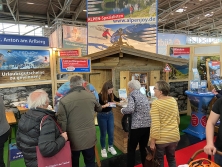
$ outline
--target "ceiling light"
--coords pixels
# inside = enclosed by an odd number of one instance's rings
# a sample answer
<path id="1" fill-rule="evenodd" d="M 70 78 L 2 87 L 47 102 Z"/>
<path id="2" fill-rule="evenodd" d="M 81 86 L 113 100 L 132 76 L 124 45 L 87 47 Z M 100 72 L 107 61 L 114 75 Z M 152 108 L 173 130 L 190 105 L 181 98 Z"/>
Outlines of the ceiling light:
<path id="1" fill-rule="evenodd" d="M 27 4 L 31 4 L 31 5 L 35 3 L 29 2 L 27 2 Z"/>
<path id="2" fill-rule="evenodd" d="M 88 11 L 84 9 L 83 11 L 86 12 Z"/>
<path id="3" fill-rule="evenodd" d="M 187 10 L 180 8 L 176 10 L 176 12 L 181 13 Z"/>
<path id="4" fill-rule="evenodd" d="M 209 17 L 213 16 L 212 12 L 211 14 L 209 13 L 204 15 L 205 17 Z"/>

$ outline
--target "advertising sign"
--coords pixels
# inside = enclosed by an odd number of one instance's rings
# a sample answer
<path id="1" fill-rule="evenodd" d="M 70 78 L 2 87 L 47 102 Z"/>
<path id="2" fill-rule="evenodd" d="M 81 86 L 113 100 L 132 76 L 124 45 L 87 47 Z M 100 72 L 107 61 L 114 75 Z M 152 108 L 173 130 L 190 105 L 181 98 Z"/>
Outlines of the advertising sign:
<path id="1" fill-rule="evenodd" d="M 23 158 L 23 155 L 21 151 L 17 148 L 16 143 L 11 143 L 13 144 L 9 144 L 10 156 L 10 161 L 11 161 Z"/>
<path id="2" fill-rule="evenodd" d="M 85 27 L 81 27 L 71 26 L 63 25 L 63 48 L 72 49 L 76 49 L 81 48 L 81 52 L 82 56 L 88 55 L 87 54 L 87 28 Z"/>
<path id="3" fill-rule="evenodd" d="M 29 36 L 10 35 L 1 34 L 0 37 L 0 45 L 17 45 L 34 46 L 41 46 L 48 47 L 49 45 L 49 39 L 46 37 Z"/>
<path id="4" fill-rule="evenodd" d="M 183 34 L 174 34 L 162 33 L 158 33 L 158 53 L 163 55 L 167 55 L 167 45 L 186 45 L 186 40 L 187 36 Z"/>
<path id="5" fill-rule="evenodd" d="M 0 50 L 0 83 L 24 82 L 26 81 L 45 80 L 49 80 L 51 79 L 50 68 L 50 54 L 49 50 Z"/>
<path id="6" fill-rule="evenodd" d="M 172 78 L 181 79 L 186 79 L 188 78 L 189 66 L 190 65 L 174 65 L 170 66 L 172 67 Z M 190 49 L 189 47 L 183 48 L 185 47 L 171 47 L 170 50 L 170 56 L 176 58 L 180 58 L 189 59 L 190 57 Z"/>
<path id="7" fill-rule="evenodd" d="M 59 59 L 58 57 L 59 67 L 59 73 L 63 73 L 78 72 L 84 73 L 84 72 L 88 73 L 91 72 L 91 59 L 85 58 L 78 58 L 68 57 L 64 58 L 60 57 Z"/>
<path id="8" fill-rule="evenodd" d="M 89 54 L 104 50 L 113 45 L 117 44 L 121 36 L 123 42 L 137 49 L 156 53 L 156 49 L 157 15 L 156 13 L 157 9 L 157 4 L 156 0 L 129 0 L 125 1 L 119 0 L 120 1 L 112 0 L 99 0 L 101 1 L 88 0 L 88 48 L 88 54 Z"/>
<path id="9" fill-rule="evenodd" d="M 192 112 L 190 125 L 186 128 L 188 129 L 183 130 L 183 132 L 190 134 L 199 138 L 202 140 L 203 139 L 206 137 L 206 128 L 205 130 L 207 120 L 206 117 L 208 106 L 214 95 L 213 93 L 204 93 L 198 94 L 187 91 L 184 93 L 186 93 L 190 101 L 191 107 Z"/>
<path id="10" fill-rule="evenodd" d="M 75 49 L 71 50 L 61 50 L 57 51 L 60 53 L 58 53 L 60 57 L 65 57 L 63 56 L 69 57 L 76 56 L 77 57 L 81 56 L 81 50 L 79 49 Z"/>

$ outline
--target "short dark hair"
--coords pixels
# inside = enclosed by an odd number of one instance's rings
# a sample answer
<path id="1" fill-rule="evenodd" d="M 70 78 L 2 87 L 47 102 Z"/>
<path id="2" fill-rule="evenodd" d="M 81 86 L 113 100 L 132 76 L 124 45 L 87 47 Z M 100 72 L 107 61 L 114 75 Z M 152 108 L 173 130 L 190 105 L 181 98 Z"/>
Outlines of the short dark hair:
<path id="1" fill-rule="evenodd" d="M 78 75 L 74 75 L 76 76 L 71 77 L 70 82 L 70 86 L 74 87 L 78 86 L 82 86 L 83 82 L 84 82 L 82 77 Z"/>
<path id="2" fill-rule="evenodd" d="M 163 92 L 161 93 L 165 96 L 168 96 L 170 92 L 170 86 L 166 81 L 160 80 L 161 81 L 157 81 L 156 83 L 158 87 L 158 90 L 161 91 Z"/>

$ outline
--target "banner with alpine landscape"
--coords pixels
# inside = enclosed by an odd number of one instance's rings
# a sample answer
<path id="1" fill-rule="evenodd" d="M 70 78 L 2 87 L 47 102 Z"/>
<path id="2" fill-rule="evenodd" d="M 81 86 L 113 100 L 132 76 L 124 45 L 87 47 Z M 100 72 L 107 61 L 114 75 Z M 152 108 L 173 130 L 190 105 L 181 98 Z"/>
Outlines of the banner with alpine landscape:
<path id="1" fill-rule="evenodd" d="M 88 54 L 89 54 L 104 50 L 113 45 L 118 41 L 121 35 L 123 41 L 137 49 L 156 53 L 156 45 L 157 23 L 157 0 L 88 0 L 87 10 L 88 16 Z"/>

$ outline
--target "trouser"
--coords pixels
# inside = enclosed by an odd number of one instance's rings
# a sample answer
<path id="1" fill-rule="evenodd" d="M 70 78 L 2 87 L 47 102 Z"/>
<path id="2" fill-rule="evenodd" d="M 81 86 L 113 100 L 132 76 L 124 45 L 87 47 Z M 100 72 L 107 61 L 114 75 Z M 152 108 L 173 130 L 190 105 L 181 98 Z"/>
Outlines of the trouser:
<path id="1" fill-rule="evenodd" d="M 105 147 L 106 134 L 108 133 L 108 142 L 109 146 L 113 146 L 114 126 L 114 121 L 113 112 L 111 111 L 109 112 L 105 112 L 97 113 L 97 119 L 100 131 L 100 140 L 101 148 L 104 149 Z"/>
<path id="2" fill-rule="evenodd" d="M 128 140 L 127 155 L 127 167 L 134 167 L 135 163 L 135 154 L 136 148 L 139 142 L 139 148 L 141 156 L 141 163 L 143 164 L 145 163 L 146 153 L 145 147 L 147 146 L 150 133 L 150 127 L 146 127 L 148 128 L 131 129 L 130 128 Z"/>
<path id="3" fill-rule="evenodd" d="M 7 132 L 0 136 L 0 167 L 5 167 L 3 155 L 4 155 L 4 144 L 8 139 L 9 136 L 11 132 L 11 130 L 10 128 Z"/>
<path id="4" fill-rule="evenodd" d="M 222 167 L 222 155 L 220 155 L 216 153 L 214 156 L 214 159 L 215 163 Z"/>
<path id="5" fill-rule="evenodd" d="M 166 153 L 166 156 L 168 164 L 169 167 L 176 167 L 175 154 L 175 152 L 178 142 L 172 142 L 174 143 L 160 144 L 156 144 L 156 157 L 160 163 L 160 167 L 164 167 L 164 153 Z"/>
<path id="6" fill-rule="evenodd" d="M 87 167 L 95 167 L 95 152 L 94 148 L 96 146 L 92 146 L 94 147 L 84 150 L 78 151 L 72 151 L 72 167 L 79 167 L 79 162 L 80 152 L 82 152 L 84 160 L 84 162 L 86 166 Z"/>

